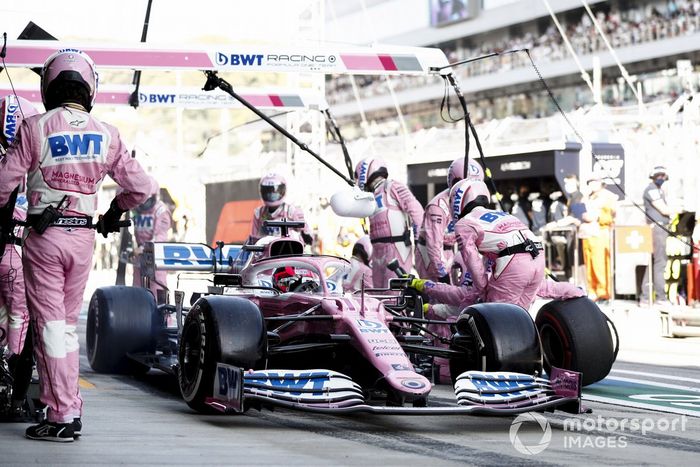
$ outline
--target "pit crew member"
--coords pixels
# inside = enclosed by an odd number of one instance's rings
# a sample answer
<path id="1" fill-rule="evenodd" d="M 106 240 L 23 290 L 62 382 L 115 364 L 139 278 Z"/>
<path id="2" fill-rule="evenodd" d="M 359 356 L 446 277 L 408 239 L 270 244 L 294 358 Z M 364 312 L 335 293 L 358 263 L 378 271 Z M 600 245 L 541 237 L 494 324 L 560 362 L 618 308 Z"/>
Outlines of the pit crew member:
<path id="1" fill-rule="evenodd" d="M 118 221 L 124 212 L 142 203 L 154 189 L 154 182 L 130 155 L 115 128 L 90 115 L 96 96 L 98 76 L 93 62 L 85 53 L 74 49 L 64 49 L 50 56 L 44 64 L 41 82 L 41 96 L 47 113 L 26 118 L 22 123 L 14 141 L 0 167 L 0 205 L 5 204 L 12 190 L 28 175 L 27 187 L 29 232 L 25 236 L 23 258 L 28 306 L 35 329 L 35 353 L 40 379 L 41 401 L 48 406 L 46 420 L 27 429 L 25 435 L 30 439 L 70 442 L 81 432 L 82 401 L 78 384 L 79 360 L 79 345 L 76 329 L 86 282 L 91 268 L 94 233 L 90 227 L 97 202 L 97 193 L 105 175 L 109 175 L 125 190 L 113 199 L 107 212 L 99 218 L 96 230 L 104 236 L 119 230 Z"/>
<path id="2" fill-rule="evenodd" d="M 372 255 L 373 247 L 369 236 L 365 235 L 358 240 L 353 247 L 351 260 L 350 258 L 351 267 L 350 271 L 344 281 L 344 290 L 351 292 L 359 290 L 363 287 L 370 288 L 373 286 L 372 273 L 370 259 Z"/>
<path id="3" fill-rule="evenodd" d="M 20 417 L 22 408 L 31 379 L 33 364 L 31 337 L 27 338 L 30 323 L 25 294 L 25 286 L 20 246 L 16 244 L 8 244 L 0 261 L 0 366 L 5 357 L 13 380 L 11 407 L 6 407 L 11 417 Z M 3 156 L 12 142 L 23 119 L 40 113 L 27 99 L 13 95 L 8 95 L 0 99 L 0 152 Z M 20 185 L 21 191 L 18 195 L 14 208 L 13 218 L 22 221 L 26 220 L 27 202 L 24 180 Z M 17 239 L 21 238 L 23 228 L 17 227 L 15 233 Z M 6 347 L 6 355 L 3 355 L 3 347 Z"/>
<path id="4" fill-rule="evenodd" d="M 387 288 L 389 278 L 394 277 L 394 273 L 387 268 L 387 264 L 394 259 L 398 259 L 400 266 L 406 271 L 411 271 L 413 267 L 413 245 L 411 239 L 411 230 L 416 235 L 423 218 L 424 210 L 411 192 L 404 184 L 397 181 L 388 179 L 388 171 L 384 161 L 376 157 L 368 157 L 359 161 L 355 170 L 355 178 L 360 189 L 373 193 L 376 201 L 376 211 L 369 217 L 370 227 L 370 237 L 373 247 L 373 252 L 371 257 L 373 277 L 373 287 L 378 288 Z"/>
<path id="5" fill-rule="evenodd" d="M 416 243 L 415 265 L 419 277 L 450 284 L 450 272 L 454 259 L 454 250 L 455 238 L 451 213 L 449 206 L 449 192 L 453 185 L 464 178 L 464 157 L 460 157 L 451 163 L 448 170 L 447 180 L 448 188 L 439 193 L 426 205 L 424 217 Z M 468 180 L 484 180 L 484 174 L 482 168 L 478 163 L 470 159 L 468 163 Z"/>
<path id="6" fill-rule="evenodd" d="M 259 187 L 261 198 L 264 204 L 255 209 L 251 231 L 252 243 L 261 238 L 267 236 L 281 236 L 280 228 L 276 227 L 265 227 L 263 223 L 267 220 L 277 220 L 300 221 L 305 222 L 304 214 L 302 210 L 296 206 L 286 203 L 286 180 L 284 176 L 274 173 L 270 173 L 261 178 Z M 312 241 L 312 235 L 307 223 L 303 229 L 290 229 L 290 231 L 298 231 L 302 240 L 307 245 L 311 245 Z"/>
<path id="7" fill-rule="evenodd" d="M 168 232 L 172 223 L 172 218 L 171 213 L 167 205 L 158 196 L 159 188 L 156 186 L 156 192 L 151 195 L 145 202 L 137 206 L 133 215 L 134 235 L 137 246 L 134 251 L 133 272 L 133 287 L 144 287 L 141 267 L 143 248 L 147 242 L 163 242 L 168 240 Z M 156 271 L 155 276 L 155 281 L 150 282 L 150 289 L 157 298 L 157 290 L 162 289 L 167 290 L 167 271 Z"/>

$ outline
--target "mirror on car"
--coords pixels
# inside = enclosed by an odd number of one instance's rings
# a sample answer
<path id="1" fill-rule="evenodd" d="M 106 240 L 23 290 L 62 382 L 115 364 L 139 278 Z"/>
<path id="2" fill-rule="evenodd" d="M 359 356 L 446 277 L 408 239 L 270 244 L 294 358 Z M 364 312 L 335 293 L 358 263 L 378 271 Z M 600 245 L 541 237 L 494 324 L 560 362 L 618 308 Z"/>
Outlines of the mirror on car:
<path id="1" fill-rule="evenodd" d="M 356 187 L 339 191 L 332 195 L 330 200 L 330 204 L 335 214 L 344 217 L 362 218 L 371 216 L 375 212 L 376 206 L 376 202 L 372 193 L 365 192 Z"/>

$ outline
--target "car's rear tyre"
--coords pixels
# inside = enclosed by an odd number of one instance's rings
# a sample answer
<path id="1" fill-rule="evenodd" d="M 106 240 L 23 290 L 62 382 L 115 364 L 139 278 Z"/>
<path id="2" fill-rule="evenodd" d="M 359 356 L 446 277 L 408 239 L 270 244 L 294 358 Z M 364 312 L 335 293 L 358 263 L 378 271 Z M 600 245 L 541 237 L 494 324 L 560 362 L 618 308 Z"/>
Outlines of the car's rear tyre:
<path id="1" fill-rule="evenodd" d="M 178 381 L 181 393 L 186 403 L 193 409 L 201 413 L 220 413 L 206 404 L 206 399 L 212 397 L 215 372 L 217 363 L 225 363 L 246 369 L 259 368 L 264 365 L 267 351 L 267 332 L 261 312 L 255 304 L 246 299 L 227 296 L 208 296 L 199 299 L 188 313 L 183 326 L 178 352 Z"/>
<path id="2" fill-rule="evenodd" d="M 156 317 L 156 304 L 152 294 L 147 290 L 141 288 L 124 286 L 110 286 L 96 289 L 90 300 L 86 328 L 86 354 L 91 367 L 96 371 L 102 373 L 119 373 L 140 374 L 148 371 L 149 367 L 130 359 L 126 354 L 133 353 L 154 353 L 156 343 L 154 329 Z"/>
<path id="3" fill-rule="evenodd" d="M 536 328 L 532 319 L 526 310 L 516 305 L 503 303 L 482 303 L 465 308 L 456 322 L 457 333 L 453 336 L 451 348 L 462 352 L 463 358 L 450 358 L 450 373 L 453 381 L 462 373 L 469 370 L 492 371 L 509 371 L 530 374 L 534 374 L 542 370 L 542 354 Z"/>
<path id="4" fill-rule="evenodd" d="M 535 320 L 540 336 L 545 357 L 545 367 L 548 371 L 553 366 L 560 368 L 581 372 L 583 386 L 592 384 L 603 379 L 608 375 L 617 355 L 617 344 L 614 345 L 609 321 L 594 302 L 585 297 L 564 300 L 554 300 L 544 305 L 539 311 Z"/>

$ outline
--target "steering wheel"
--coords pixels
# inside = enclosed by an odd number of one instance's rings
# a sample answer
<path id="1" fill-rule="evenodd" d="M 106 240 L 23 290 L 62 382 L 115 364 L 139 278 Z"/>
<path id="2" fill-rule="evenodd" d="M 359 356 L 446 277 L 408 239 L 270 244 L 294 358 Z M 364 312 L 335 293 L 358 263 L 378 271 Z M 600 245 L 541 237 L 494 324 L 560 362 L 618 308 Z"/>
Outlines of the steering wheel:
<path id="1" fill-rule="evenodd" d="M 302 283 L 292 289 L 294 292 L 311 293 L 318 291 L 320 286 L 316 281 L 311 280 Z"/>

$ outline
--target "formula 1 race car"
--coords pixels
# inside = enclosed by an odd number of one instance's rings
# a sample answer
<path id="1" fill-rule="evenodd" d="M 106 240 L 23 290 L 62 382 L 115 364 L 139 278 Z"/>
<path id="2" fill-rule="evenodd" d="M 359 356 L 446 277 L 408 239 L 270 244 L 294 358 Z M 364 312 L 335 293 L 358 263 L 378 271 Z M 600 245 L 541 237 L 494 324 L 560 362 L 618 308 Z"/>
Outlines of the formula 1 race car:
<path id="1" fill-rule="evenodd" d="M 411 414 L 444 413 L 514 414 L 527 411 L 559 409 L 579 413 L 581 387 L 606 377 L 617 354 L 605 315 L 587 298 L 551 302 L 543 307 L 534 321 L 526 310 L 512 304 L 482 303 L 465 308 L 455 322 L 424 319 L 421 296 L 406 286 L 406 279 L 390 280 L 390 288 L 343 292 L 343 280 L 351 267 L 346 260 L 331 256 L 305 255 L 302 243 L 286 235 L 265 238 L 253 245 L 240 246 L 219 244 L 215 250 L 199 244 L 155 243 L 147 247 L 147 275 L 153 276 L 155 269 L 214 272 L 208 293 L 193 293 L 190 307 L 184 307 L 184 293 L 175 291 L 175 304 L 157 304 L 148 289 L 119 286 L 97 288 L 90 301 L 87 326 L 87 355 L 92 368 L 99 372 L 140 372 L 155 368 L 176 375 L 183 398 L 190 407 L 200 412 L 240 412 L 252 407 L 280 406 L 322 412 L 371 412 Z M 433 407 L 429 404 L 433 356 L 448 359 L 456 396 L 455 407 Z M 297 224 L 281 221 L 268 224 L 285 230 Z M 440 327 L 449 332 L 434 332 Z"/>

